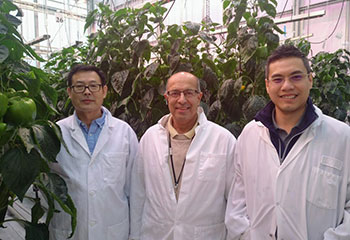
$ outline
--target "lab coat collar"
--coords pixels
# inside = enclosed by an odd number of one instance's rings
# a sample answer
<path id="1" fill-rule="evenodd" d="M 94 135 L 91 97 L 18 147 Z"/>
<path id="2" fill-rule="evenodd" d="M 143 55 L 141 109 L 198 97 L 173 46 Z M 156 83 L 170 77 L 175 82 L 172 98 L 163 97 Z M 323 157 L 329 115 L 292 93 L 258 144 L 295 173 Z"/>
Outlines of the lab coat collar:
<path id="1" fill-rule="evenodd" d="M 110 112 L 104 107 L 102 107 L 103 111 L 106 113 L 106 117 L 104 126 L 97 141 L 96 146 L 91 157 L 92 157 L 92 159 L 90 163 L 91 164 L 96 155 L 100 152 L 104 145 L 109 141 L 109 137 L 111 136 L 111 132 L 115 125 L 116 124 L 111 121 L 112 116 Z M 75 120 L 76 116 L 76 112 L 74 112 L 74 117 L 72 122 L 71 120 L 71 124 L 70 129 L 72 138 L 79 144 L 87 153 L 87 154 L 91 155 L 85 138 L 79 125 L 77 121 Z"/>

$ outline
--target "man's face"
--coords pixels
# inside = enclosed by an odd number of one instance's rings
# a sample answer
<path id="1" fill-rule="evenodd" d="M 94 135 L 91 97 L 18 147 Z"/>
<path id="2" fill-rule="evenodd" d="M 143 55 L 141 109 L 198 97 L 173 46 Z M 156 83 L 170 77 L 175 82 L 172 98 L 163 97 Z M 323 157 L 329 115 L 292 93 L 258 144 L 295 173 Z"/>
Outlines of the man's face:
<path id="1" fill-rule="evenodd" d="M 197 79 L 192 74 L 188 73 L 181 72 L 175 74 L 168 80 L 167 89 L 167 93 L 164 95 L 168 103 L 169 110 L 172 115 L 173 119 L 173 125 L 177 130 L 177 126 L 190 126 L 195 124 L 197 117 L 197 109 L 200 103 L 202 92 L 198 92 Z M 181 92 L 178 97 L 170 96 L 173 94 L 167 94 L 173 91 L 185 91 L 185 94 Z M 188 95 L 185 90 L 190 90 L 189 92 L 194 93 Z M 184 97 L 186 93 L 188 97 Z"/>
<path id="2" fill-rule="evenodd" d="M 79 86 L 88 86 L 86 85 L 92 86 L 101 85 L 101 80 L 99 76 L 96 72 L 92 71 L 82 71 L 75 73 L 72 77 L 72 85 L 74 89 L 68 87 L 67 90 L 68 94 L 77 113 L 97 113 L 101 111 L 101 107 L 103 103 L 104 98 L 106 97 L 107 91 L 107 86 L 100 86 L 96 92 L 91 92 L 91 90 L 87 88 L 81 93 L 75 93 Z"/>
<path id="3" fill-rule="evenodd" d="M 295 57 L 287 57 L 289 58 L 284 58 L 271 63 L 269 67 L 269 74 L 268 79 L 265 80 L 266 88 L 271 100 L 275 104 L 276 108 L 276 115 L 285 116 L 299 115 L 302 116 L 306 107 L 306 102 L 309 95 L 309 92 L 312 86 L 312 78 L 311 74 L 308 74 L 306 69 L 303 63 L 302 59 Z"/>

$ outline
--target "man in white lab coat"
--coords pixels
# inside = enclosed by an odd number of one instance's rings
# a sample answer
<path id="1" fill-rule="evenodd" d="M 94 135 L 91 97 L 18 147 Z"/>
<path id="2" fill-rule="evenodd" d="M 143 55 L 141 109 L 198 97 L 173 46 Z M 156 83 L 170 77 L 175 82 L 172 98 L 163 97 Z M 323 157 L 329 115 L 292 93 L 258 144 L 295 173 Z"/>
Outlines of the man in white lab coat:
<path id="1" fill-rule="evenodd" d="M 229 234 L 229 239 L 241 239 L 260 240 L 269 239 L 292 240 L 341 240 L 350 239 L 350 127 L 344 123 L 325 115 L 316 107 L 312 103 L 309 94 L 313 81 L 309 64 L 306 56 L 293 46 L 283 45 L 274 51 L 267 61 L 266 74 L 266 88 L 271 100 L 244 129 L 238 139 L 235 154 L 235 177 L 230 194 L 225 221 Z"/>
<path id="2" fill-rule="evenodd" d="M 143 187 L 144 191 L 137 191 L 139 202 L 135 207 L 131 205 L 132 211 L 139 211 L 138 225 L 131 226 L 131 238 L 145 240 L 226 240 L 226 231 L 224 223 L 224 217 L 228 193 L 233 177 L 233 154 L 235 143 L 235 138 L 229 131 L 212 122 L 208 121 L 203 111 L 199 106 L 202 95 L 198 78 L 188 72 L 180 72 L 175 74 L 168 79 L 165 97 L 171 113 L 160 119 L 158 123 L 147 130 L 140 141 L 140 157 L 136 163 L 136 167 L 138 172 L 132 182 L 132 186 L 139 189 Z"/>
<path id="3" fill-rule="evenodd" d="M 53 170 L 59 173 L 64 179 L 67 184 L 69 193 L 77 209 L 77 225 L 75 233 L 71 239 L 76 240 L 127 240 L 129 236 L 129 204 L 131 173 L 133 162 L 136 157 L 138 142 L 135 133 L 127 123 L 113 117 L 109 111 L 101 105 L 107 93 L 107 87 L 103 73 L 95 66 L 78 65 L 72 69 L 68 76 L 68 86 L 67 90 L 75 110 L 73 115 L 58 122 L 62 132 L 63 138 L 68 148 L 69 152 L 62 146 L 57 158 L 57 163 L 52 166 Z M 70 226 L 70 216 L 63 211 L 55 214 L 50 225 L 50 240 L 56 240 L 67 239 L 71 231 Z"/>

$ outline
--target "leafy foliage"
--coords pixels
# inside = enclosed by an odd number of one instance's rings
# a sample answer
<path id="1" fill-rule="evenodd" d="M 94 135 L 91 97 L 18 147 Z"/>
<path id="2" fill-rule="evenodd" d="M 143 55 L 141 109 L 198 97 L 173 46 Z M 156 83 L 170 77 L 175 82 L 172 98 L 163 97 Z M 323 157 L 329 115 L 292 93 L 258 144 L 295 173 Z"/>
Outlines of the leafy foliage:
<path id="1" fill-rule="evenodd" d="M 311 91 L 311 95 L 314 102 L 326 114 L 334 117 L 342 121 L 350 121 L 348 113 L 350 109 L 350 53 L 344 49 L 340 49 L 333 53 L 321 52 L 319 53 L 311 59 L 312 64 L 312 68 L 314 72 L 313 87 Z"/>
<path id="2" fill-rule="evenodd" d="M 279 38 L 277 33 L 283 33 L 272 20 L 276 15 L 277 0 L 223 0 L 224 13 L 223 18 L 224 26 L 210 22 L 203 22 L 199 23 L 185 22 L 182 26 L 174 24 L 167 27 L 162 23 L 167 11 L 160 2 L 152 4 L 147 3 L 140 9 L 125 8 L 114 12 L 107 6 L 99 3 L 99 8 L 89 13 L 86 23 L 85 29 L 89 28 L 95 21 L 100 29 L 89 37 L 89 43 L 83 47 L 63 50 L 62 55 L 58 54 L 47 65 L 51 71 L 55 65 L 54 71 L 60 77 L 59 86 L 66 85 L 63 72 L 67 72 L 76 62 L 92 64 L 100 67 L 107 76 L 109 90 L 105 104 L 111 111 L 113 115 L 126 121 L 132 126 L 140 137 L 149 126 L 156 123 L 160 117 L 168 112 L 163 96 L 167 79 L 173 74 L 180 71 L 188 71 L 199 77 L 204 95 L 201 104 L 209 119 L 229 129 L 237 137 L 244 125 L 254 117 L 255 113 L 267 103 L 267 96 L 264 83 L 265 63 L 268 56 L 279 44 Z M 310 50 L 310 44 L 302 42 L 294 42 L 306 55 Z M 71 107 L 67 103 L 59 105 L 64 107 L 62 113 L 71 113 Z M 65 94 L 59 94 L 59 99 L 67 101 Z M 343 109 L 338 98 L 337 108 Z M 223 36 L 225 40 L 220 43 L 219 38 Z M 71 54 L 64 54 L 67 50 Z M 322 102 L 325 97 L 321 96 Z"/>
<path id="3" fill-rule="evenodd" d="M 43 239 L 48 239 L 48 226 L 50 218 L 56 209 L 53 204 L 49 205 L 46 223 L 41 223 L 40 219 L 44 213 L 38 193 L 33 200 L 32 215 L 31 221 L 23 219 L 5 219 L 8 206 L 18 200 L 23 201 L 31 185 L 40 188 L 49 202 L 58 202 L 66 212 L 70 213 L 72 217 L 72 235 L 74 231 L 76 215 L 74 206 L 71 201 L 62 201 L 55 191 L 47 184 L 43 184 L 41 180 L 51 176 L 49 164 L 55 162 L 55 158 L 59 150 L 62 139 L 59 127 L 48 119 L 55 118 L 57 98 L 57 92 L 49 85 L 47 74 L 43 71 L 26 63 L 23 59 L 26 55 L 39 61 L 43 61 L 29 46 L 25 44 L 16 29 L 22 22 L 10 13 L 17 10 L 17 16 L 21 16 L 22 11 L 9 0 L 3 0 L 0 4 L 0 93 L 2 97 L 0 123 L 3 128 L 0 137 L 0 227 L 5 222 L 14 220 L 25 224 L 26 240 Z M 66 186 L 55 184 L 55 188 L 63 188 L 65 198 L 69 199 Z"/>
<path id="4" fill-rule="evenodd" d="M 311 66 L 313 73 L 313 86 L 310 92 L 310 95 L 314 104 L 320 108 L 322 112 L 341 121 L 349 122 L 350 118 L 348 112 L 350 109 L 350 79 L 349 75 L 350 71 L 350 53 L 344 49 L 340 49 L 333 53 L 320 52 L 315 56 L 311 58 Z M 304 39 L 293 41 L 287 40 L 285 44 L 292 44 L 300 49 L 306 56 L 309 55 L 311 47 L 309 42 Z"/>
<path id="5" fill-rule="evenodd" d="M 187 22 L 181 26 L 177 25 L 164 26 L 163 21 L 167 9 L 163 7 L 161 2 L 152 4 L 147 3 L 140 9 L 125 8 L 114 12 L 107 6 L 99 3 L 99 8 L 89 13 L 86 23 L 85 30 L 96 21 L 101 29 L 90 36 L 84 57 L 77 57 L 81 63 L 87 63 L 99 66 L 107 76 L 109 91 L 105 103 L 114 116 L 121 118 L 130 123 L 139 136 L 150 126 L 157 122 L 160 117 L 168 112 L 163 96 L 167 79 L 173 74 L 180 71 L 190 71 L 201 79 L 201 88 L 204 93 L 202 105 L 210 119 L 233 130 L 236 137 L 245 123 L 252 118 L 246 118 L 242 111 L 243 104 L 254 95 L 260 95 L 259 101 L 253 101 L 245 106 L 252 111 L 257 109 L 255 103 L 259 102 L 259 106 L 267 102 L 264 84 L 264 62 L 269 52 L 278 46 L 278 36 L 275 31 L 280 31 L 271 19 L 275 14 L 276 1 L 223 1 L 225 8 L 224 22 L 227 27 L 227 37 L 225 43 L 219 43 L 216 36 L 218 29 L 224 27 L 212 22 L 203 22 L 199 23 Z M 51 62 L 47 65 L 49 69 L 56 65 L 55 72 L 69 70 L 65 67 L 59 67 L 60 61 L 67 63 L 73 60 L 69 57 Z M 266 12 L 267 15 L 255 21 L 258 12 Z M 82 53 L 81 49 L 75 49 L 71 56 L 76 56 Z M 248 24 L 243 26 L 238 23 L 245 19 Z M 61 78 L 60 82 L 65 84 L 65 80 Z"/>

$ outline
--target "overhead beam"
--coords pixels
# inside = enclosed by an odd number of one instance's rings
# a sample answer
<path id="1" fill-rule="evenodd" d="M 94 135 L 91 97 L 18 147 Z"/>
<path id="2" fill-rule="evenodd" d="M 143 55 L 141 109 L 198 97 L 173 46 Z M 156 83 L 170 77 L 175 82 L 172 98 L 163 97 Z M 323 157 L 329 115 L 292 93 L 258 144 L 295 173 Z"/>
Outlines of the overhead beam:
<path id="1" fill-rule="evenodd" d="M 50 35 L 46 34 L 43 35 L 38 37 L 28 42 L 27 41 L 27 45 L 33 45 L 41 42 L 46 40 L 50 38 Z"/>
<path id="2" fill-rule="evenodd" d="M 302 20 L 315 18 L 324 16 L 326 13 L 326 11 L 324 10 L 318 10 L 320 11 L 316 11 L 308 13 L 301 14 L 295 15 L 290 15 L 292 16 L 276 19 L 273 21 L 277 24 L 281 24 L 290 22 L 294 22 Z"/>

